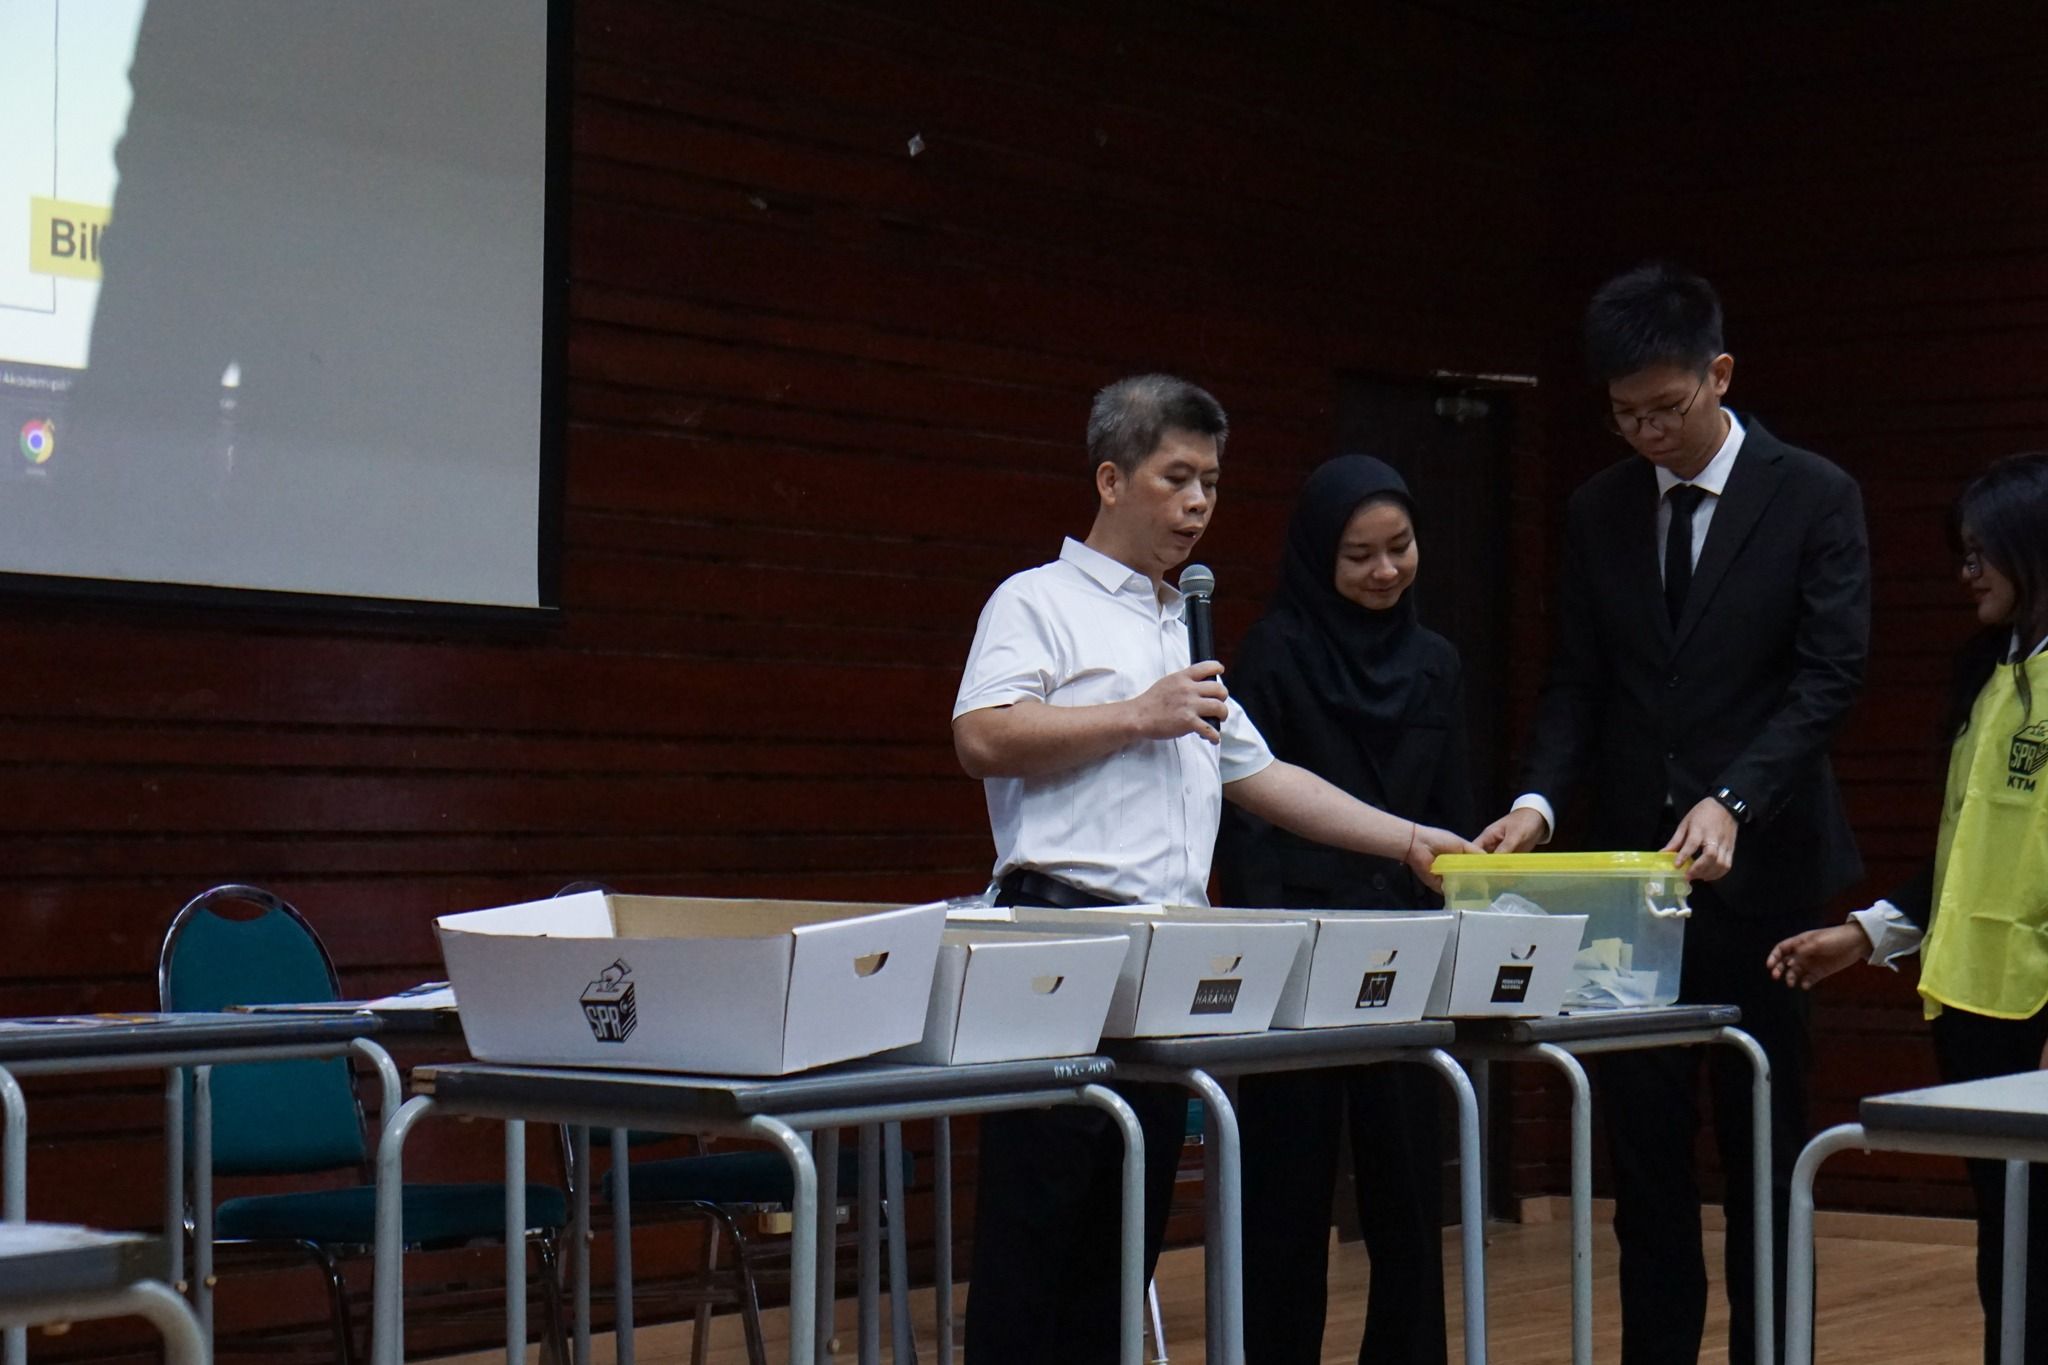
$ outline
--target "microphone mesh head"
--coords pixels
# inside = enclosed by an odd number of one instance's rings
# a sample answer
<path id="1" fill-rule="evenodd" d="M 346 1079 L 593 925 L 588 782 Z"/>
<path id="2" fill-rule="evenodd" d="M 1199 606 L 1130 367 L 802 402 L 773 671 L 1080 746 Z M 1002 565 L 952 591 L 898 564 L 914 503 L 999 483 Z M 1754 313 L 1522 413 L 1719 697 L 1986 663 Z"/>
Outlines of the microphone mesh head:
<path id="1" fill-rule="evenodd" d="M 1181 592 L 1185 595 L 1213 596 L 1216 585 L 1215 575 L 1207 565 L 1197 563 L 1186 566 L 1181 573 L 1178 585 Z"/>

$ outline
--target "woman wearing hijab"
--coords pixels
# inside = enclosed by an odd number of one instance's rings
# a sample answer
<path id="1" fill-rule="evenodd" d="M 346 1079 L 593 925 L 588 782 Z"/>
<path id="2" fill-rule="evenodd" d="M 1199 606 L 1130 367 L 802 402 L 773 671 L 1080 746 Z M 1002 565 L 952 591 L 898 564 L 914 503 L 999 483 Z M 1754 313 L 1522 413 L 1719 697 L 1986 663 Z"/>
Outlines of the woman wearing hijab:
<path id="1" fill-rule="evenodd" d="M 1419 822 L 1460 830 L 1473 826 L 1456 649 L 1419 623 L 1413 589 L 1419 559 L 1413 501 L 1400 475 L 1377 458 L 1348 454 L 1323 464 L 1306 482 L 1288 533 L 1279 590 L 1231 663 L 1227 683 L 1279 757 L 1306 767 L 1362 800 Z M 1360 1365 L 1443 1365 L 1446 1354 L 1441 1228 L 1441 1157 L 1437 1080 L 1416 1065 L 1381 1066 L 1245 1077 L 1238 1102 L 1243 1164 L 1246 1348 L 1249 1365 L 1317 1365 L 1327 1303 L 1328 1228 L 1344 1121 L 1348 1119 L 1359 1217 L 1372 1269 Z M 1419 909 L 1441 904 L 1401 863 L 1316 846 L 1227 806 L 1216 855 L 1225 905 L 1303 909 Z"/>

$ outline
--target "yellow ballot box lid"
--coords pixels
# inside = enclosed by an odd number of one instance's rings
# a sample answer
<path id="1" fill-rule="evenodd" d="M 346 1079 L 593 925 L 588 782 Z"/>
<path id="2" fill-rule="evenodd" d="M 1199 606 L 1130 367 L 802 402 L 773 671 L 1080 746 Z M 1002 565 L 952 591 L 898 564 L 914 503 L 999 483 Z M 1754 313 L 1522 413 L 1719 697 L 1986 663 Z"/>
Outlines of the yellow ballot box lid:
<path id="1" fill-rule="evenodd" d="M 1538 875 L 1669 875 L 1679 871 L 1675 854 L 1668 852 L 1588 852 L 1580 853 L 1442 854 L 1435 859 L 1431 870 L 1440 877 L 1467 874 L 1495 876 Z"/>

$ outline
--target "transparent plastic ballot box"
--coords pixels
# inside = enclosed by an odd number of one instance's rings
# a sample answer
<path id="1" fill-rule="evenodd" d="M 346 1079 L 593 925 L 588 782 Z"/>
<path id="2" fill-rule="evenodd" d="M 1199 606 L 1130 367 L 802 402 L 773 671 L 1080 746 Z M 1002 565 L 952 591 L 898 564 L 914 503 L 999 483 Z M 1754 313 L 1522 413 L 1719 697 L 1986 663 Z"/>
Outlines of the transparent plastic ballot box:
<path id="1" fill-rule="evenodd" d="M 1443 880 L 1446 909 L 1585 915 L 1588 922 L 1564 997 L 1565 1010 L 1672 1005 L 1679 991 L 1690 885 L 1670 852 L 1591 853 L 1460 854 L 1439 856 L 1433 868 Z"/>

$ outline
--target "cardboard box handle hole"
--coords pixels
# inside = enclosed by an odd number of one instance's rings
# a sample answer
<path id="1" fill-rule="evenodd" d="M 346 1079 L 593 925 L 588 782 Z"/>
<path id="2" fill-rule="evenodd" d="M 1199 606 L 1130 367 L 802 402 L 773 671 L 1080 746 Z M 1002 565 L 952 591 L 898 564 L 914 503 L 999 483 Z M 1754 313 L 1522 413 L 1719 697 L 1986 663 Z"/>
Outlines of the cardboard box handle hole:
<path id="1" fill-rule="evenodd" d="M 1034 992 L 1041 995 L 1050 995 L 1056 993 L 1064 981 L 1064 975 L 1047 975 L 1034 978 L 1031 984 Z"/>
<path id="2" fill-rule="evenodd" d="M 862 978 L 871 977 L 880 971 L 886 964 L 890 956 L 888 950 L 855 958 L 853 965 L 856 975 Z"/>

